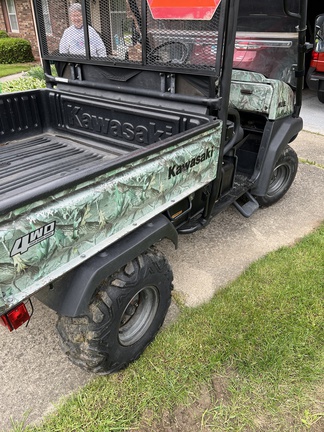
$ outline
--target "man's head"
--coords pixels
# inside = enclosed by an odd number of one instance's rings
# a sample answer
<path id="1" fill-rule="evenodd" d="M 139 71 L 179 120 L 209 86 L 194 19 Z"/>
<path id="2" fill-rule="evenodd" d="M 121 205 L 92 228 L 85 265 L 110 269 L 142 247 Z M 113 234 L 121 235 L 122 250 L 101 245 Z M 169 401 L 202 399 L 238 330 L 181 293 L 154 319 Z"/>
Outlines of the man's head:
<path id="1" fill-rule="evenodd" d="M 69 15 L 71 23 L 78 29 L 82 27 L 83 25 L 82 8 L 80 3 L 73 3 L 69 8 Z"/>

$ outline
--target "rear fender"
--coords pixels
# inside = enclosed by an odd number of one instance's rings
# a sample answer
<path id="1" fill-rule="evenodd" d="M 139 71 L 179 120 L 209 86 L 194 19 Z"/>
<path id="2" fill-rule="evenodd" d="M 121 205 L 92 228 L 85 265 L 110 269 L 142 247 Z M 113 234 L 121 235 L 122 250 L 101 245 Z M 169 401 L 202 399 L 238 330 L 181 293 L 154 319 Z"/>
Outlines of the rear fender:
<path id="1" fill-rule="evenodd" d="M 275 164 L 284 149 L 298 134 L 302 130 L 303 122 L 300 117 L 288 117 L 274 121 L 268 121 L 265 127 L 260 146 L 260 149 L 256 165 L 257 177 L 256 181 L 251 191 L 252 194 L 256 196 L 262 196 L 266 194 L 269 186 Z"/>
<path id="2" fill-rule="evenodd" d="M 81 316 L 87 314 L 87 308 L 96 289 L 102 280 L 112 274 L 128 262 L 133 259 L 163 238 L 169 238 L 177 248 L 178 235 L 176 230 L 169 220 L 162 215 L 158 215 L 149 222 L 143 225 L 123 238 L 88 260 L 78 267 L 71 271 L 49 286 L 44 288 L 35 295 L 40 301 L 61 315 L 72 317 Z"/>

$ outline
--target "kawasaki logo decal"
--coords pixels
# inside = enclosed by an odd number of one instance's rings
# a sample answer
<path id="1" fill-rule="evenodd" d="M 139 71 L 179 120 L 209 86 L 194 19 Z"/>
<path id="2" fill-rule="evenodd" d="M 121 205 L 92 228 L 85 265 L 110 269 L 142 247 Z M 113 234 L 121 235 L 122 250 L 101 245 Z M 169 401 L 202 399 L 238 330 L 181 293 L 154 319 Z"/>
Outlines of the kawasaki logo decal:
<path id="1" fill-rule="evenodd" d="M 195 166 L 212 157 L 214 149 L 212 148 L 213 149 L 208 149 L 203 153 L 193 158 L 182 164 L 178 165 L 174 165 L 169 167 L 168 175 L 168 179 L 169 179 L 189 170 L 191 168 Z"/>
<path id="2" fill-rule="evenodd" d="M 11 258 L 12 257 L 18 254 L 23 254 L 31 247 L 52 236 L 55 232 L 55 221 L 39 228 L 36 230 L 23 236 L 16 240 L 10 254 Z"/>
<path id="3" fill-rule="evenodd" d="M 68 112 L 68 122 L 70 127 L 84 129 L 91 132 L 109 136 L 141 144 L 148 144 L 152 142 L 156 142 L 160 140 L 173 135 L 174 131 L 173 132 L 174 125 L 170 124 L 159 125 L 152 120 L 148 121 L 144 118 L 141 120 L 146 124 L 134 124 L 129 121 L 125 122 L 117 118 L 110 118 L 112 114 L 108 117 L 98 116 L 84 110 L 87 108 L 67 104 Z M 135 120 L 140 122 L 140 117 Z M 118 112 L 113 114 L 118 116 Z"/>

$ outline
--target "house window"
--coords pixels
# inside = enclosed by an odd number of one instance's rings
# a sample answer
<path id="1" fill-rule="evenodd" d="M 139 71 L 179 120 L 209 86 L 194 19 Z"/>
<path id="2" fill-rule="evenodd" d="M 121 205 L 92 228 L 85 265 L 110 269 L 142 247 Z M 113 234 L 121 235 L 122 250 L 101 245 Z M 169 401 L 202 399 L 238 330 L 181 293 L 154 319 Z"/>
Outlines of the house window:
<path id="1" fill-rule="evenodd" d="M 10 26 L 10 31 L 13 32 L 19 32 L 18 22 L 17 17 L 15 5 L 14 0 L 6 0 L 8 15 Z"/>
<path id="2" fill-rule="evenodd" d="M 48 2 L 48 0 L 42 0 L 42 7 L 44 22 L 46 35 L 52 35 L 52 27 L 50 17 Z"/>

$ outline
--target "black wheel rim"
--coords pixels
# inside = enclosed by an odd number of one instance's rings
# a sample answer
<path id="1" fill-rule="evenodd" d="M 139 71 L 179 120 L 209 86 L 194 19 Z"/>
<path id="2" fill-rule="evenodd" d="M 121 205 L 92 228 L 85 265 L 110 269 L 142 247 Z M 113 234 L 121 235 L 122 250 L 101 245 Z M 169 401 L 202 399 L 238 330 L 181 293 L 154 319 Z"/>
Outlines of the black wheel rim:
<path id="1" fill-rule="evenodd" d="M 144 287 L 144 288 L 131 298 L 124 310 L 120 321 L 119 330 L 119 341 L 121 345 L 126 346 L 132 345 L 142 338 L 148 330 L 152 323 L 156 314 L 159 302 L 159 296 L 157 288 L 153 286 Z"/>
<path id="2" fill-rule="evenodd" d="M 290 175 L 291 174 L 290 169 L 288 165 L 283 164 L 275 168 L 275 169 L 272 176 L 267 194 L 267 196 L 271 197 L 279 194 L 284 190 L 286 186 L 289 181 Z"/>

